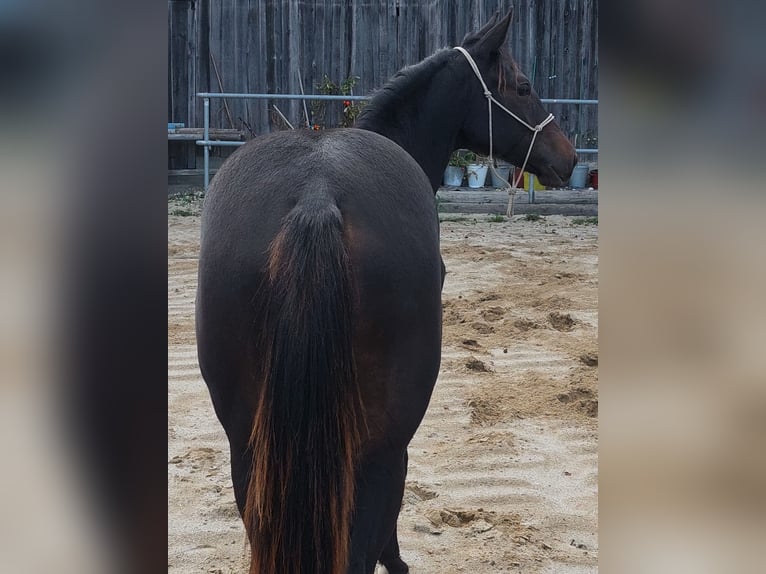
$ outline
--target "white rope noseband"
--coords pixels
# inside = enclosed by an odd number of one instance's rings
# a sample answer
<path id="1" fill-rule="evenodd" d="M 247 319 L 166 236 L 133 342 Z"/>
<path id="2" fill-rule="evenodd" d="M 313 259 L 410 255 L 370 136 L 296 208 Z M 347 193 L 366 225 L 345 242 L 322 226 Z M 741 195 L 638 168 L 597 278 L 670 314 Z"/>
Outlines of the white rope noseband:
<path id="1" fill-rule="evenodd" d="M 511 194 L 517 189 L 518 184 L 522 177 L 535 142 L 538 133 L 548 124 L 554 120 L 554 115 L 550 114 L 541 122 L 537 126 L 532 126 L 513 112 L 508 109 L 496 99 L 495 99 L 484 81 L 476 63 L 465 48 L 459 46 L 454 48 L 464 55 L 481 84 L 483 91 L 488 103 L 489 131 L 489 155 L 490 167 L 495 176 L 506 183 Z M 532 138 L 527 153 L 520 171 L 518 175 L 515 179 L 513 185 L 498 175 L 494 167 L 493 145 L 492 103 L 496 104 L 498 107 L 533 132 Z M 509 206 L 509 213 L 512 213 L 512 201 Z"/>

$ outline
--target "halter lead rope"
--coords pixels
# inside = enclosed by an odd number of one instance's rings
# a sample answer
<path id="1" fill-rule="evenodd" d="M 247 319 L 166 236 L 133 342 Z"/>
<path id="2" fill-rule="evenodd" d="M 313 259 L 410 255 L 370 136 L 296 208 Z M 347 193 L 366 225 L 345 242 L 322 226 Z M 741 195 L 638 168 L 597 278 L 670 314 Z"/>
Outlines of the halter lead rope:
<path id="1" fill-rule="evenodd" d="M 554 115 L 550 113 L 545 119 L 536 126 L 532 126 L 513 112 L 508 109 L 496 99 L 492 95 L 485 82 L 475 62 L 472 57 L 465 48 L 459 46 L 454 48 L 464 55 L 481 84 L 484 95 L 487 99 L 488 105 L 489 131 L 489 156 L 490 168 L 495 176 L 506 184 L 511 195 L 511 201 L 509 204 L 508 214 L 512 216 L 513 206 L 513 198 L 524 172 L 538 133 L 549 123 L 554 120 Z M 520 171 L 512 185 L 498 174 L 494 166 L 493 145 L 492 103 L 494 103 L 502 110 L 533 132 L 532 137 L 527 153 Z"/>

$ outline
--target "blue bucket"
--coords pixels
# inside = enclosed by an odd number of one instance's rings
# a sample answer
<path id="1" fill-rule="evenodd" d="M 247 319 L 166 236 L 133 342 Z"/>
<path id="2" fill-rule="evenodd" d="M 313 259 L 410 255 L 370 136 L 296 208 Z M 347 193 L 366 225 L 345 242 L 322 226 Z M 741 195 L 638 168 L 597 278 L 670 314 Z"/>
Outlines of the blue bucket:
<path id="1" fill-rule="evenodd" d="M 573 170 L 569 183 L 570 187 L 574 188 L 579 189 L 585 188 L 589 171 L 589 166 L 585 163 L 578 163 Z"/>

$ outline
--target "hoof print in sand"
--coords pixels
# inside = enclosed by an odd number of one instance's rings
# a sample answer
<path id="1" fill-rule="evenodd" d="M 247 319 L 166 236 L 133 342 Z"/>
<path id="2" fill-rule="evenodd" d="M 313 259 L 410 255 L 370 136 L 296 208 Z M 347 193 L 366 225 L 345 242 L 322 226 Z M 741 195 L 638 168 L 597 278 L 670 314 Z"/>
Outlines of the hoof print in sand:
<path id="1" fill-rule="evenodd" d="M 556 312 L 551 312 L 548 317 L 550 323 L 553 328 L 559 331 L 572 331 L 576 322 L 569 314 L 563 314 Z"/>

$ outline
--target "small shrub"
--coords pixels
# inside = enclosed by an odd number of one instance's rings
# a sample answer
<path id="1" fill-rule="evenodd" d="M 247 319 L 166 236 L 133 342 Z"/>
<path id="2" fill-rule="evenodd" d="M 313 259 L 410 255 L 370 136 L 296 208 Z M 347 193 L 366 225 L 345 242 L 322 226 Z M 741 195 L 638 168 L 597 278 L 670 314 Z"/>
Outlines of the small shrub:
<path id="1" fill-rule="evenodd" d="M 339 84 L 334 83 L 325 73 L 320 82 L 316 85 L 318 93 L 326 95 L 344 95 L 348 96 L 353 95 L 353 89 L 360 78 L 357 76 L 349 76 Z M 367 102 L 363 101 L 343 100 L 342 103 L 342 117 L 338 127 L 353 127 Z M 321 129 L 325 126 L 326 106 L 328 101 L 312 101 L 310 105 L 311 109 L 312 123 L 312 129 L 317 130 Z"/>
<path id="2" fill-rule="evenodd" d="M 440 217 L 439 220 L 441 222 L 465 222 L 469 221 L 469 218 L 461 216 L 456 216 L 458 217 Z"/>
<path id="3" fill-rule="evenodd" d="M 459 150 L 455 150 L 450 156 L 449 165 L 454 167 L 458 167 L 465 168 L 468 164 L 468 162 L 463 154 L 461 154 Z"/>
<path id="4" fill-rule="evenodd" d="M 183 216 L 181 217 L 194 216 L 199 214 L 195 212 L 187 209 L 175 209 L 170 211 L 170 215 L 175 216 Z"/>

